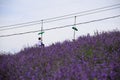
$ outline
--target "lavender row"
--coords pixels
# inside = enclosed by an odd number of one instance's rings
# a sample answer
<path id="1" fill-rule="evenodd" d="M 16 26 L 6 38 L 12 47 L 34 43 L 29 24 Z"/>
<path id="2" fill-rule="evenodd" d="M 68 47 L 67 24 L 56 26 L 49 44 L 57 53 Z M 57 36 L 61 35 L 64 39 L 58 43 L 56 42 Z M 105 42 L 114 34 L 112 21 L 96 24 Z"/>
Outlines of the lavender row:
<path id="1" fill-rule="evenodd" d="M 61 43 L 59 42 L 51 45 L 47 47 L 41 48 L 33 46 L 33 47 L 26 48 L 20 51 L 20 52 L 13 55 L 4 55 L 6 54 L 0 55 L 0 80 L 119 80 L 120 78 L 120 31 L 111 31 L 113 32 L 109 32 L 97 33 L 93 36 L 88 35 L 79 37 L 77 40 L 73 41 L 65 41 Z"/>

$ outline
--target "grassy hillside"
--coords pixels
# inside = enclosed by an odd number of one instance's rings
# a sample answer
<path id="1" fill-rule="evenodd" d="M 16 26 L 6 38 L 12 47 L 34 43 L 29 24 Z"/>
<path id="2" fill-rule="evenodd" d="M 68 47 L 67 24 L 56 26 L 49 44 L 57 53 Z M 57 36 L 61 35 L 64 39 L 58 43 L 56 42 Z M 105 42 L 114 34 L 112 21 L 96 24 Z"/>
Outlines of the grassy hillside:
<path id="1" fill-rule="evenodd" d="M 0 80 L 119 80 L 120 78 L 120 31 L 114 31 L 112 32 L 97 33 L 93 36 L 91 36 L 89 35 L 80 37 L 76 40 L 72 42 L 73 41 L 65 41 L 61 43 L 56 43 L 44 48 L 40 48 L 36 47 L 26 48 L 18 53 L 14 55 L 0 55 Z"/>

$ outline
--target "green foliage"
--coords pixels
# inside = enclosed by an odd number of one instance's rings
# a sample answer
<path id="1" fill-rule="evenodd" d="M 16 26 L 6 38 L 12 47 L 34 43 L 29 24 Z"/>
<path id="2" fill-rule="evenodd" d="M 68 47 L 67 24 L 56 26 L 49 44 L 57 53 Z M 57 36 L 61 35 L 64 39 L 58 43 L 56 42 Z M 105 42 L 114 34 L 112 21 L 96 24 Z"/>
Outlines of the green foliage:
<path id="1" fill-rule="evenodd" d="M 96 78 L 94 78 L 94 80 L 99 80 Z"/>
<path id="2" fill-rule="evenodd" d="M 93 50 L 91 48 L 85 51 L 86 58 L 87 57 L 92 57 L 93 55 Z"/>

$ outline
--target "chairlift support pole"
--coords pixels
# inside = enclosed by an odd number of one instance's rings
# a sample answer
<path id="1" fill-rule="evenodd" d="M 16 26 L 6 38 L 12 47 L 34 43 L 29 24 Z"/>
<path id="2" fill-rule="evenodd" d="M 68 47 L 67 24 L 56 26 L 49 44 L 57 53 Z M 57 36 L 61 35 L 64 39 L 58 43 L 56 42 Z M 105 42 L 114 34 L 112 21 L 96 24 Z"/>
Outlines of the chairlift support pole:
<path id="1" fill-rule="evenodd" d="M 74 28 L 76 25 L 76 16 L 74 16 Z M 73 40 L 75 40 L 75 31 L 74 29 Z"/>
<path id="2" fill-rule="evenodd" d="M 43 20 L 41 20 L 41 32 L 43 32 Z M 43 43 L 43 34 L 41 34 L 41 40 Z"/>

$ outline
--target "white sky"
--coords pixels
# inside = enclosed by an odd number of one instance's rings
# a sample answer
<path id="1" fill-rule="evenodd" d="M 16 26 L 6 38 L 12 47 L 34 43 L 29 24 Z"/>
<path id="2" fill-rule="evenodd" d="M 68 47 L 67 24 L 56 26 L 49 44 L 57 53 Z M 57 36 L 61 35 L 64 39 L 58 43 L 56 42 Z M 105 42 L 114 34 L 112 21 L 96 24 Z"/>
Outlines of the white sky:
<path id="1" fill-rule="evenodd" d="M 9 25 L 18 23 L 22 23 L 32 21 L 55 17 L 73 13 L 80 12 L 92 9 L 98 8 L 115 4 L 120 3 L 120 0 L 0 0 L 0 26 Z M 37 40 L 38 36 L 37 33 L 30 33 L 32 34 L 27 34 L 23 35 L 15 36 L 0 38 L 0 51 L 13 52 L 11 53 L 17 52 L 21 49 L 27 46 L 31 46 L 37 43 L 39 41 Z M 76 38 L 82 35 L 86 35 L 88 33 L 92 34 L 96 31 L 98 30 L 99 32 L 104 31 L 113 31 L 111 30 L 116 29 L 120 30 L 120 18 L 116 18 L 114 19 L 98 22 L 82 25 L 77 26 L 77 27 L 79 30 L 80 31 L 76 32 Z M 73 31 L 70 26 L 69 28 L 58 29 L 56 30 L 46 31 L 43 38 L 45 45 L 49 45 L 56 42 L 61 42 L 65 40 L 72 40 L 73 36 Z M 102 18 L 116 15 L 120 14 L 120 9 L 116 9 L 114 10 L 108 11 L 90 15 L 77 18 L 77 22 L 81 22 L 88 21 L 95 19 L 98 19 Z M 16 33 L 23 32 L 40 29 L 41 24 L 37 24 L 39 25 L 25 27 L 25 28 L 9 30 L 5 31 L 0 31 L 0 35 L 3 35 Z M 42 25 L 44 25 L 44 29 L 70 24 L 74 23 L 74 19 L 68 19 L 66 20 L 53 22 L 45 24 Z"/>

